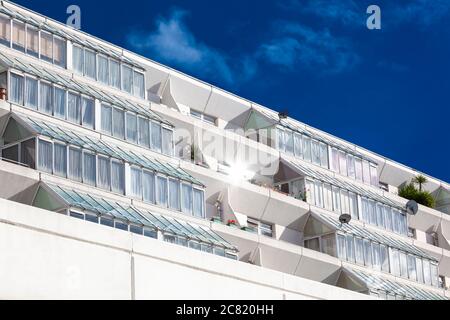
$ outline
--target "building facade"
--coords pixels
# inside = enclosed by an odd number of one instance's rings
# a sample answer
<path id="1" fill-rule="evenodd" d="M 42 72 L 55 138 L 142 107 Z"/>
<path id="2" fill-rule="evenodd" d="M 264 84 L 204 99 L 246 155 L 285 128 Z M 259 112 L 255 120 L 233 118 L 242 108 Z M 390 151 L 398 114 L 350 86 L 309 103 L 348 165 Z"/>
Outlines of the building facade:
<path id="1" fill-rule="evenodd" d="M 416 176 L 419 172 L 271 110 L 50 19 L 7 1 L 2 1 L 0 8 L 0 209 L 0 298 L 22 298 L 207 299 L 360 299 L 437 300 L 450 298 L 450 247 L 449 184 L 429 176 L 425 187 L 436 199 L 436 210 L 420 205 L 417 215 L 407 215 L 406 200 L 398 196 L 398 188 Z M 344 214 L 351 216 L 351 223 L 341 223 L 338 218 Z"/>

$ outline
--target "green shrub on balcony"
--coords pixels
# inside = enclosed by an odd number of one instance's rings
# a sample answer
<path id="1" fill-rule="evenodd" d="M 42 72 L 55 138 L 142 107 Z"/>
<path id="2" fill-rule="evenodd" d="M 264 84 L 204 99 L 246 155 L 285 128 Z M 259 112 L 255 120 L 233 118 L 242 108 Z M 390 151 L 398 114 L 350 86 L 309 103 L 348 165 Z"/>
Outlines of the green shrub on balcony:
<path id="1" fill-rule="evenodd" d="M 399 194 L 400 196 L 409 200 L 413 200 L 420 204 L 421 204 L 428 207 L 433 208 L 435 207 L 435 200 L 431 194 L 429 192 L 425 191 L 420 191 L 420 190 L 416 188 L 415 184 L 412 182 L 408 184 L 407 184 L 399 189 Z"/>

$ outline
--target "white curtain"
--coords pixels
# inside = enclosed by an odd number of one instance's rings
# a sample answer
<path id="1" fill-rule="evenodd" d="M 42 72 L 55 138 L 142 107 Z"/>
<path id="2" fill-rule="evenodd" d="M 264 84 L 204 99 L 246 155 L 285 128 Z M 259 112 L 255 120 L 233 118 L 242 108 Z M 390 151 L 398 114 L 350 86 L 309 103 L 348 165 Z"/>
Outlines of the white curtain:
<path id="1" fill-rule="evenodd" d="M 55 64 L 64 68 L 66 67 L 66 41 L 62 39 L 55 37 L 54 40 L 54 64 Z"/>
<path id="2" fill-rule="evenodd" d="M 355 257 L 356 263 L 361 264 L 359 265 L 364 265 L 364 252 L 363 243 L 363 239 L 359 238 L 355 238 Z"/>
<path id="3" fill-rule="evenodd" d="M 375 270 L 381 271 L 380 251 L 380 245 L 376 243 L 372 243 L 372 252 L 373 262 L 373 266 Z"/>
<path id="4" fill-rule="evenodd" d="M 96 180 L 96 156 L 93 154 L 88 153 L 84 153 L 83 158 L 83 182 L 87 184 L 95 186 Z"/>
<path id="5" fill-rule="evenodd" d="M 127 112 L 126 115 L 126 122 L 127 140 L 128 140 L 134 143 L 137 143 L 137 135 L 138 137 L 137 130 L 137 115 L 132 113 Z"/>
<path id="6" fill-rule="evenodd" d="M 372 185 L 378 187 L 379 184 L 378 175 L 377 167 L 373 165 L 370 165 L 370 177 L 371 175 L 370 181 Z"/>
<path id="7" fill-rule="evenodd" d="M 286 131 L 285 136 L 286 141 L 285 142 L 286 152 L 289 154 L 293 154 L 294 152 L 294 141 L 293 132 L 289 131 Z"/>
<path id="8" fill-rule="evenodd" d="M 53 154 L 52 143 L 47 141 L 39 140 L 38 151 L 38 166 L 39 170 L 50 173 L 52 173 L 53 168 L 52 167 Z"/>
<path id="9" fill-rule="evenodd" d="M 67 173 L 67 147 L 64 145 L 60 145 L 62 144 L 55 143 L 54 146 L 54 173 L 59 176 L 66 177 Z"/>
<path id="10" fill-rule="evenodd" d="M 43 112 L 48 114 L 52 114 L 53 102 L 53 87 L 49 84 L 43 83 L 41 80 L 40 85 L 40 99 L 39 110 Z"/>
<path id="11" fill-rule="evenodd" d="M 381 228 L 385 228 L 384 217 L 383 209 L 383 205 L 381 203 L 377 203 L 376 205 L 377 221 L 377 225 L 381 227 Z"/>
<path id="12" fill-rule="evenodd" d="M 33 28 L 28 25 L 27 28 L 27 53 L 36 57 L 39 55 L 39 33 L 37 29 Z"/>
<path id="13" fill-rule="evenodd" d="M 0 16 L 0 42 L 9 46 L 11 35 L 11 23 L 10 25 L 11 20 L 8 18 L 4 16 Z"/>
<path id="14" fill-rule="evenodd" d="M 355 262 L 355 252 L 354 239 L 352 235 L 348 234 L 346 236 L 346 246 L 347 260 L 353 262 Z"/>
<path id="15" fill-rule="evenodd" d="M 117 61 L 111 60 L 110 61 L 110 85 L 118 89 L 121 89 L 121 80 L 120 69 L 120 65 Z"/>
<path id="16" fill-rule="evenodd" d="M 333 202 L 332 189 L 331 185 L 327 184 L 324 184 L 324 189 L 323 187 L 324 193 L 324 208 L 328 210 L 333 211 Z"/>
<path id="17" fill-rule="evenodd" d="M 68 105 L 67 116 L 68 120 L 74 123 L 79 124 L 81 123 L 80 118 L 81 117 L 80 112 L 80 96 L 76 94 L 69 92 L 68 95 Z"/>
<path id="18" fill-rule="evenodd" d="M 352 155 L 348 154 L 347 155 L 347 162 L 348 176 L 354 178 L 355 178 L 355 166 L 354 157 Z"/>
<path id="19" fill-rule="evenodd" d="M 331 170 L 335 172 L 339 172 L 339 153 L 337 149 L 336 148 L 332 148 L 331 151 Z"/>
<path id="20" fill-rule="evenodd" d="M 276 129 L 277 135 L 277 146 L 279 151 L 285 151 L 285 137 L 284 130 L 279 128 Z"/>
<path id="21" fill-rule="evenodd" d="M 72 49 L 73 54 L 73 58 L 72 56 L 73 62 L 73 68 L 75 72 L 79 74 L 83 74 L 84 68 L 84 51 L 81 47 L 75 46 L 73 46 L 73 51 Z"/>
<path id="22" fill-rule="evenodd" d="M 302 139 L 301 135 L 297 134 L 294 134 L 294 152 L 295 156 L 301 158 L 303 157 L 302 150 Z"/>
<path id="23" fill-rule="evenodd" d="M 414 280 L 412 281 L 417 281 L 416 264 L 416 260 L 414 256 L 410 255 L 407 256 L 408 275 L 409 279 Z"/>
<path id="24" fill-rule="evenodd" d="M 309 137 L 303 136 L 303 152 L 304 160 L 311 162 L 311 140 Z"/>
<path id="25" fill-rule="evenodd" d="M 82 122 L 83 126 L 93 129 L 94 127 L 94 109 L 95 103 L 93 99 L 87 98 L 82 98 Z"/>
<path id="26" fill-rule="evenodd" d="M 101 109 L 101 129 L 103 133 L 108 133 L 106 134 L 112 135 L 112 107 L 102 104 Z"/>
<path id="27" fill-rule="evenodd" d="M 318 181 L 315 181 L 314 185 L 315 201 L 316 206 L 321 207 L 323 207 L 323 198 L 322 187 L 322 183 Z"/>
<path id="28" fill-rule="evenodd" d="M 187 184 L 182 183 L 182 203 L 181 208 L 182 212 L 188 214 L 192 214 L 192 205 L 193 201 L 192 186 Z"/>
<path id="29" fill-rule="evenodd" d="M 70 178 L 77 181 L 81 181 L 82 179 L 82 157 L 81 150 L 72 148 L 69 148 L 69 168 L 68 172 L 69 178 Z"/>
<path id="30" fill-rule="evenodd" d="M 37 109 L 38 103 L 38 81 L 35 79 L 26 77 L 25 84 L 25 105 L 33 109 Z"/>
<path id="31" fill-rule="evenodd" d="M 347 176 L 348 175 L 347 168 L 347 164 L 346 153 L 342 151 L 339 151 L 339 170 L 340 174 Z"/>
<path id="32" fill-rule="evenodd" d="M 85 66 L 84 74 L 88 77 L 93 78 L 91 79 L 96 79 L 96 56 L 95 52 L 85 49 L 85 61 L 84 68 Z"/>
<path id="33" fill-rule="evenodd" d="M 105 157 L 99 156 L 98 157 L 98 186 L 103 189 L 110 190 L 111 184 L 111 170 L 110 159 Z"/>
<path id="34" fill-rule="evenodd" d="M 155 177 L 153 173 L 147 172 L 144 171 L 142 180 L 143 190 L 143 197 L 144 201 L 151 203 L 155 203 Z"/>
<path id="35" fill-rule="evenodd" d="M 176 210 L 180 210 L 180 182 L 176 180 L 172 179 L 169 179 L 169 207 L 172 209 Z"/>
<path id="36" fill-rule="evenodd" d="M 320 165 L 325 168 L 327 168 L 329 167 L 328 158 L 328 145 L 324 144 L 325 143 L 320 143 Z"/>
<path id="37" fill-rule="evenodd" d="M 163 206 L 167 206 L 167 200 L 168 192 L 167 183 L 167 179 L 164 177 L 162 177 L 158 176 L 157 179 L 156 188 L 157 186 L 157 204 Z"/>
<path id="38" fill-rule="evenodd" d="M 340 193 L 340 189 L 336 187 L 333 186 L 332 188 L 333 198 L 333 211 L 340 213 L 341 211 L 341 206 Z"/>
<path id="39" fill-rule="evenodd" d="M 21 22 L 15 21 L 13 21 L 13 25 L 12 42 L 13 48 L 21 51 L 25 51 L 25 24 Z"/>
<path id="40" fill-rule="evenodd" d="M 162 153 L 166 155 L 172 156 L 173 154 L 173 131 L 166 128 L 162 128 Z"/>
<path id="41" fill-rule="evenodd" d="M 109 85 L 109 67 L 108 58 L 104 56 L 99 55 L 98 58 L 98 80 L 102 83 L 108 85 Z"/>
<path id="42" fill-rule="evenodd" d="M 10 99 L 14 102 L 21 105 L 23 104 L 24 88 L 24 78 L 21 76 L 11 73 L 10 79 L 11 79 Z"/>
<path id="43" fill-rule="evenodd" d="M 124 168 L 124 164 L 116 161 L 112 161 L 111 168 L 111 188 L 113 192 L 118 192 L 116 193 L 124 194 L 125 188 L 125 179 Z"/>
<path id="44" fill-rule="evenodd" d="M 134 167 L 132 168 L 131 169 L 130 175 L 131 185 L 131 196 L 139 198 L 143 197 L 142 196 L 142 172 L 140 168 L 136 168 Z"/>
<path id="45" fill-rule="evenodd" d="M 388 248 L 384 245 L 380 245 L 380 262 L 382 271 L 389 272 L 389 263 L 388 252 Z"/>
<path id="46" fill-rule="evenodd" d="M 142 73 L 134 71 L 134 77 L 133 88 L 134 86 L 133 94 L 136 96 L 144 99 L 145 97 L 144 79 L 144 75 Z"/>
<path id="47" fill-rule="evenodd" d="M 133 72 L 132 68 L 128 66 L 124 65 L 122 65 L 122 90 L 123 90 L 129 93 L 132 93 Z"/>
<path id="48" fill-rule="evenodd" d="M 113 108 L 113 136 L 121 139 L 125 139 L 125 112 L 116 108 Z"/>
<path id="49" fill-rule="evenodd" d="M 338 258 L 345 260 L 347 259 L 346 250 L 346 240 L 345 236 L 338 234 L 337 236 L 337 240 Z"/>
<path id="50" fill-rule="evenodd" d="M 41 31 L 41 58 L 47 61 L 52 62 L 53 62 L 53 38 L 52 34 L 51 34 Z"/>
<path id="51" fill-rule="evenodd" d="M 358 212 L 358 199 L 356 194 L 350 192 L 349 195 L 350 213 L 353 219 L 357 220 L 359 219 Z"/>
<path id="52" fill-rule="evenodd" d="M 422 260 L 421 258 L 416 257 L 416 264 L 417 278 L 418 282 L 424 283 L 423 265 Z"/>
<path id="53" fill-rule="evenodd" d="M 362 160 L 358 158 L 355 158 L 355 174 L 356 178 L 358 181 L 362 181 Z"/>
<path id="54" fill-rule="evenodd" d="M 377 225 L 377 218 L 376 207 L 376 203 L 374 201 L 370 200 L 369 203 L 370 219 L 370 223 L 373 225 Z"/>
<path id="55" fill-rule="evenodd" d="M 364 247 L 364 253 L 365 265 L 371 267 L 372 267 L 372 257 L 371 242 L 368 240 L 364 239 L 363 241 Z"/>
<path id="56" fill-rule="evenodd" d="M 365 198 L 361 198 L 361 214 L 360 216 L 362 221 L 366 222 L 370 222 L 369 213 L 369 207 L 368 200 Z"/>
<path id="57" fill-rule="evenodd" d="M 161 125 L 155 122 L 151 122 L 151 148 L 154 150 L 161 151 L 161 143 L 162 145 L 161 136 Z"/>
<path id="58" fill-rule="evenodd" d="M 63 89 L 55 87 L 55 102 L 54 106 L 55 106 L 54 114 L 55 116 L 60 118 L 65 119 L 66 99 L 66 91 Z"/>
<path id="59" fill-rule="evenodd" d="M 341 189 L 340 193 L 341 199 L 341 203 L 342 213 L 350 214 L 350 209 L 349 196 L 348 191 Z"/>
<path id="60" fill-rule="evenodd" d="M 402 252 L 399 252 L 400 268 L 400 276 L 407 278 L 408 276 L 407 260 L 407 256 L 406 253 Z"/>
<path id="61" fill-rule="evenodd" d="M 393 227 L 392 214 L 389 206 L 384 205 L 383 207 L 384 215 L 385 226 L 387 230 L 392 231 L 393 231 Z"/>
<path id="62" fill-rule="evenodd" d="M 312 162 L 317 165 L 321 165 L 320 150 L 319 142 L 314 140 L 312 140 Z"/>
<path id="63" fill-rule="evenodd" d="M 139 136 L 138 137 L 138 141 L 139 145 L 144 146 L 148 148 L 150 147 L 150 141 L 149 126 L 149 122 L 146 118 L 139 117 L 138 120 L 138 125 L 139 127 L 138 132 Z"/>
<path id="64" fill-rule="evenodd" d="M 204 218 L 204 193 L 202 190 L 194 189 L 193 192 L 193 213 L 195 217 Z"/>
<path id="65" fill-rule="evenodd" d="M 367 184 L 370 184 L 370 171 L 369 162 L 364 160 L 362 164 L 363 174 L 363 182 Z"/>

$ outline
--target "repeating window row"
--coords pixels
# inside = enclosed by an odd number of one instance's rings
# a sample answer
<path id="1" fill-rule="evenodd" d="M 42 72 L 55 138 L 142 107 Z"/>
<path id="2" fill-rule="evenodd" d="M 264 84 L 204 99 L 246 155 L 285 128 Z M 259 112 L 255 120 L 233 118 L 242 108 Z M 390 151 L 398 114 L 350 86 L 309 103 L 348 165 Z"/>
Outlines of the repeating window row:
<path id="1" fill-rule="evenodd" d="M 126 112 L 119 108 L 106 104 L 101 104 L 101 131 L 106 134 L 137 144 L 144 147 L 167 155 L 172 156 L 174 151 L 173 140 L 173 130 L 170 128 L 162 126 L 161 123 L 153 121 L 147 118 L 140 116 L 132 112 Z"/>
<path id="2" fill-rule="evenodd" d="M 30 76 L 24 76 L 14 73 L 10 73 L 10 91 L 9 100 L 15 103 L 68 121 L 94 130 L 95 116 L 95 100 L 91 97 L 85 96 L 81 94 L 50 83 Z"/>
<path id="3" fill-rule="evenodd" d="M 50 33 L 20 21 L 11 19 L 5 15 L 0 15 L 0 43 L 14 49 L 64 68 L 66 68 L 67 50 L 67 45 L 66 40 Z"/>
<path id="4" fill-rule="evenodd" d="M 306 201 L 311 204 L 338 213 L 343 213 L 350 214 L 353 219 L 360 220 L 378 227 L 403 235 L 408 235 L 407 218 L 406 213 L 400 210 L 361 196 L 347 190 L 309 178 L 305 180 Z M 301 180 L 299 182 L 301 186 L 304 182 Z M 290 183 L 295 185 L 295 182 Z"/>
<path id="5" fill-rule="evenodd" d="M 81 47 L 77 45 L 73 45 L 72 56 L 72 62 L 73 70 L 79 74 L 98 81 L 103 84 L 108 85 L 136 96 L 143 99 L 145 98 L 145 78 L 143 73 L 137 70 L 130 65 L 111 58 L 96 52 L 90 49 Z"/>
<path id="6" fill-rule="evenodd" d="M 376 270 L 390 273 L 396 276 L 406 278 L 418 282 L 437 287 L 439 282 L 438 265 L 430 260 L 421 258 L 417 256 L 365 239 L 354 236 L 350 234 L 337 234 L 337 254 L 339 258 L 356 264 L 363 265 Z"/>

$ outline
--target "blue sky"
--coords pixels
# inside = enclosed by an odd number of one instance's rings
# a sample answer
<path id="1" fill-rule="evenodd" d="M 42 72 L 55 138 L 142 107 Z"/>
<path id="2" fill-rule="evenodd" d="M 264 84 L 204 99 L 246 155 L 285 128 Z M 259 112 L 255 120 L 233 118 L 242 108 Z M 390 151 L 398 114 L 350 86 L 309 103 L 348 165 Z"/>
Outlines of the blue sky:
<path id="1" fill-rule="evenodd" d="M 78 4 L 82 11 L 82 30 L 187 73 L 249 99 L 279 111 L 287 110 L 292 117 L 385 156 L 444 180 L 450 182 L 450 96 L 450 0 L 398 0 L 394 1 L 336 0 L 237 1 L 233 0 L 147 1 L 127 0 L 125 5 L 112 1 L 61 0 L 53 2 L 46 0 L 15 0 L 20 4 L 65 23 L 67 5 Z M 369 31 L 366 27 L 366 8 L 372 4 L 380 5 L 382 13 L 382 30 Z"/>

